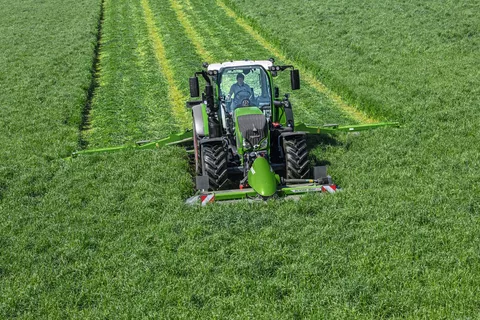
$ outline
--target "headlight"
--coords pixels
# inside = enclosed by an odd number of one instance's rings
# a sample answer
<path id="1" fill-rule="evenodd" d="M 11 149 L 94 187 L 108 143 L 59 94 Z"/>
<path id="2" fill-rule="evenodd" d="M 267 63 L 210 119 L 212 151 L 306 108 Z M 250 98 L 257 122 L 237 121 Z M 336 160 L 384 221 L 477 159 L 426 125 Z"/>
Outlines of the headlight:
<path id="1" fill-rule="evenodd" d="M 259 145 L 255 145 L 254 148 L 256 150 L 260 150 L 258 149 L 262 150 L 267 148 L 268 144 L 268 138 L 265 138 L 265 139 L 261 141 Z"/>
<path id="2" fill-rule="evenodd" d="M 246 148 L 252 148 L 251 144 L 249 142 L 248 143 L 246 139 L 243 139 L 243 147 Z"/>

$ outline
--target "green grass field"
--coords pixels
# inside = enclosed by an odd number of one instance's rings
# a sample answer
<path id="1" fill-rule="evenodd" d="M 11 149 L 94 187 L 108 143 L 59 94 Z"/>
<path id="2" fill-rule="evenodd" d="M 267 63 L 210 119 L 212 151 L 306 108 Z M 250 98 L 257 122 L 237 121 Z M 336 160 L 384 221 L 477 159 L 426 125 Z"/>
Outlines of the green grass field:
<path id="1" fill-rule="evenodd" d="M 478 70 L 480 13 L 475 2 L 412 2 L 312 1 L 293 6 L 288 1 L 227 0 L 109 0 L 51 1 L 0 2 L 5 14 L 0 21 L 0 149 L 0 318 L 430 318 L 477 318 L 480 311 L 480 182 L 479 135 L 480 75 Z M 182 201 L 193 193 L 192 170 L 183 151 L 179 148 L 78 157 L 72 161 L 61 160 L 77 149 L 111 146 L 143 139 L 159 138 L 182 129 L 189 114 L 177 102 L 188 95 L 188 79 L 206 58 L 211 62 L 235 59 L 266 59 L 271 57 L 301 66 L 303 88 L 292 95 L 296 120 L 311 123 L 358 123 L 367 118 L 402 122 L 401 129 L 381 129 L 356 135 L 339 135 L 331 139 L 311 139 L 312 155 L 330 165 L 329 172 L 344 191 L 332 196 L 309 195 L 296 202 L 288 201 L 187 208 Z M 98 64 L 94 65 L 99 25 L 101 29 Z M 281 84 L 282 93 L 288 89 L 287 76 Z"/>

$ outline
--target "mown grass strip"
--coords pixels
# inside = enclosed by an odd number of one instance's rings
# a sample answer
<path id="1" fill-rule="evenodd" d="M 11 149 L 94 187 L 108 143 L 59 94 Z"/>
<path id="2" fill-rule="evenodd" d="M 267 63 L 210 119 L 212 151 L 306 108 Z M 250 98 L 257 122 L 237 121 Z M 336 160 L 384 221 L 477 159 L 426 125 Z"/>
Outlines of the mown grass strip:
<path id="1" fill-rule="evenodd" d="M 182 92 L 185 100 L 189 97 L 189 89 L 188 78 L 192 76 L 194 71 L 198 69 L 205 60 L 196 49 L 196 48 L 204 45 L 200 43 L 196 44 L 188 37 L 184 27 L 180 22 L 169 0 L 159 0 L 150 3 L 152 12 L 155 18 L 155 22 L 158 29 L 162 34 L 162 39 L 165 46 L 165 54 L 166 58 L 169 62 L 176 79 L 179 90 Z"/>
<path id="2" fill-rule="evenodd" d="M 185 14 L 182 6 L 178 1 L 174 0 L 170 0 L 170 4 L 176 15 L 179 21 L 183 26 L 188 37 L 195 47 L 197 53 L 199 54 L 203 61 L 212 61 L 213 59 L 212 53 L 206 50 L 203 41 L 203 37 L 199 34 L 196 31 Z"/>
<path id="3" fill-rule="evenodd" d="M 151 139 L 155 137 L 163 137 L 169 133 L 177 131 L 176 124 L 167 127 L 165 123 L 171 123 L 172 114 L 168 97 L 168 88 L 166 80 L 159 70 L 158 63 L 145 21 L 144 14 L 140 1 L 117 1 L 105 0 L 105 9 L 98 69 L 98 85 L 95 89 L 90 116 L 90 130 L 84 132 L 84 137 L 88 142 L 89 148 L 94 148 L 118 145 L 139 140 Z"/>
<path id="4" fill-rule="evenodd" d="M 221 0 L 216 0 L 216 4 L 224 10 L 228 16 L 234 20 L 239 25 L 259 43 L 269 51 L 287 64 L 296 64 L 302 71 L 302 76 L 305 81 L 319 92 L 325 95 L 335 103 L 340 109 L 351 117 L 361 122 L 372 123 L 378 121 L 361 112 L 355 107 L 348 104 L 337 94 L 329 89 L 322 83 L 301 64 L 295 63 L 286 57 L 281 51 L 268 41 L 249 25 L 244 19 L 240 17 Z"/>
<path id="5" fill-rule="evenodd" d="M 173 113 L 177 122 L 181 128 L 185 129 L 189 128 L 190 119 L 189 119 L 184 107 L 184 96 L 179 88 L 175 79 L 175 74 L 170 63 L 167 58 L 165 49 L 161 35 L 155 24 L 155 19 L 149 4 L 148 0 L 143 0 L 141 1 L 144 12 L 145 19 L 148 29 L 149 35 L 153 44 L 156 57 L 158 62 L 167 81 L 169 89 L 168 94 Z"/>
<path id="6" fill-rule="evenodd" d="M 185 32 L 189 39 L 197 49 L 197 53 L 201 56 L 203 60 L 208 62 L 232 59 L 234 59 L 234 54 L 228 49 L 229 47 L 219 35 L 221 33 L 216 33 L 215 26 L 218 22 L 214 21 L 210 21 L 197 10 L 190 0 L 184 0 L 182 4 L 177 0 L 169 0 L 170 4 L 176 15 L 177 19 L 185 30 Z M 201 28 L 206 20 L 211 23 L 209 27 L 205 28 Z M 207 50 L 208 46 L 207 42 L 215 47 L 214 51 Z M 190 21 L 195 21 L 194 26 Z M 203 6 L 209 6 L 205 2 Z"/>

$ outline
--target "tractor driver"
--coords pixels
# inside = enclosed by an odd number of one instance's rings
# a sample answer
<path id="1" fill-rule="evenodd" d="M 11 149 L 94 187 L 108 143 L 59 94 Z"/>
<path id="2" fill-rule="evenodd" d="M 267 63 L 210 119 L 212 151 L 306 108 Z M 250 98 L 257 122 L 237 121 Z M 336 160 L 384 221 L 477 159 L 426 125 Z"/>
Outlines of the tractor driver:
<path id="1" fill-rule="evenodd" d="M 237 82 L 232 85 L 228 94 L 227 99 L 231 99 L 232 93 L 234 97 L 233 103 L 233 107 L 236 107 L 240 105 L 249 105 L 249 99 L 252 93 L 252 91 L 249 85 L 244 82 L 244 75 L 243 73 L 239 73 L 236 78 Z"/>

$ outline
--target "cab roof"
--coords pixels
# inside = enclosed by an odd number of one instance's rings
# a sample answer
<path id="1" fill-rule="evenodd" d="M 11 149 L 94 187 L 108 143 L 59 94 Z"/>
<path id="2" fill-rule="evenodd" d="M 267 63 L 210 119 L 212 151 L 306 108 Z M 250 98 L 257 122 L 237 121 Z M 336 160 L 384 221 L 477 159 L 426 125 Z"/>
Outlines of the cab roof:
<path id="1" fill-rule="evenodd" d="M 208 67 L 208 71 L 216 71 L 221 72 L 223 68 L 240 67 L 248 67 L 256 65 L 261 65 L 264 69 L 268 70 L 273 64 L 271 61 L 267 60 L 245 60 L 243 61 L 234 61 L 219 63 L 214 63 L 209 65 Z"/>

